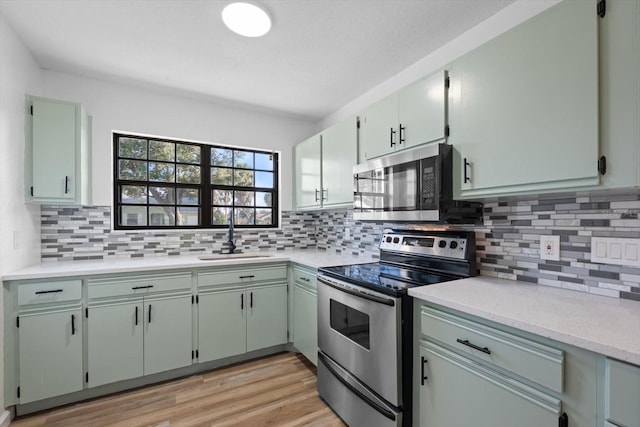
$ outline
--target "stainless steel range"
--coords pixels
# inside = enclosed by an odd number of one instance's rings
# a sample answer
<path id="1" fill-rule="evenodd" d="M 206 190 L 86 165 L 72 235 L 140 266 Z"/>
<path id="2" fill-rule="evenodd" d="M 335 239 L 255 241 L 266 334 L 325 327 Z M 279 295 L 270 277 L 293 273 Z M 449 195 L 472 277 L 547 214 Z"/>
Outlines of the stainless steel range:
<path id="1" fill-rule="evenodd" d="M 412 300 L 407 294 L 407 288 L 444 282 L 476 275 L 474 232 L 456 231 L 435 231 L 386 229 L 382 234 L 380 246 L 380 262 L 343 266 L 320 268 L 318 276 L 318 388 L 320 397 L 351 427 L 411 426 L 412 347 Z"/>

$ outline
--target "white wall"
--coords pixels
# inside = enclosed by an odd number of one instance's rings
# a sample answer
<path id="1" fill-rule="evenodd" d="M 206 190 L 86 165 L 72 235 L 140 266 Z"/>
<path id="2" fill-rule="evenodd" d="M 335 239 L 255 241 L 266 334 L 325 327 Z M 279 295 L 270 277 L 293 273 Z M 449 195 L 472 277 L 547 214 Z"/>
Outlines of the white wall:
<path id="1" fill-rule="evenodd" d="M 423 77 L 445 68 L 448 63 L 508 30 L 560 2 L 561 0 L 518 0 L 499 12 L 409 67 L 345 105 L 319 122 L 315 130 L 320 131 L 329 127 L 338 122 L 358 113 L 368 106 L 407 85 Z"/>
<path id="2" fill-rule="evenodd" d="M 68 100 L 82 103 L 93 118 L 92 145 L 93 205 L 108 206 L 112 205 L 112 131 L 117 130 L 221 144 L 241 146 L 281 151 L 281 210 L 292 210 L 292 146 L 314 133 L 314 123 L 278 115 L 193 99 L 133 86 L 113 83 L 51 71 L 44 71 L 46 97 Z"/>
<path id="3" fill-rule="evenodd" d="M 42 70 L 0 14 L 0 204 L 0 275 L 40 261 L 40 206 L 24 204 L 24 153 L 25 93 L 41 95 L 43 88 Z M 4 408 L 4 338 L 0 342 L 0 403 Z M 4 319 L 2 295 L 0 293 L 0 335 L 4 334 Z M 0 413 L 0 424 L 4 415 Z M 17 240 L 14 247 L 14 234 Z"/>

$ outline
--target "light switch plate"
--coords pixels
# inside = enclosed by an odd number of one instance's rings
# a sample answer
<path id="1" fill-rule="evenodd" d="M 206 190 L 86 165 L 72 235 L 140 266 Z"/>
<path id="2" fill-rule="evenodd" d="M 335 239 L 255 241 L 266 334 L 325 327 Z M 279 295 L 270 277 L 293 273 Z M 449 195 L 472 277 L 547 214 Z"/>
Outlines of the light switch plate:
<path id="1" fill-rule="evenodd" d="M 559 261 L 560 259 L 560 236 L 554 235 L 544 235 L 540 237 L 540 259 Z"/>
<path id="2" fill-rule="evenodd" d="M 640 239 L 613 238 L 603 237 L 592 237 L 591 242 L 591 262 L 597 263 L 621 265 L 636 266 L 640 266 Z"/>

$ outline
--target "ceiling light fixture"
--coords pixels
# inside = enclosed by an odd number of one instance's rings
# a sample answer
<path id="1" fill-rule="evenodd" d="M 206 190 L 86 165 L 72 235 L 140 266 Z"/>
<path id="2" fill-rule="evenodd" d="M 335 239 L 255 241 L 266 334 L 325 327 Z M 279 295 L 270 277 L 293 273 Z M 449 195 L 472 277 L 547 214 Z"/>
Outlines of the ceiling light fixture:
<path id="1" fill-rule="evenodd" d="M 252 3 L 242 2 L 235 2 L 226 6 L 222 12 L 222 17 L 223 21 L 228 28 L 234 32 L 243 36 L 250 37 L 259 37 L 268 33 L 271 28 L 271 19 L 266 10 Z"/>

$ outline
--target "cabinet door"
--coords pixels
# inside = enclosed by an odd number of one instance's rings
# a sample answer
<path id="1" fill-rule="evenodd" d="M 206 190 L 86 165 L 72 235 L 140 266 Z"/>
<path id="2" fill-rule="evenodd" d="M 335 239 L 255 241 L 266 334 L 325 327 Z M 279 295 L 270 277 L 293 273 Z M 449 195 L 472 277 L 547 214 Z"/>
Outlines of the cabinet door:
<path id="1" fill-rule="evenodd" d="M 395 93 L 366 108 L 360 115 L 359 152 L 360 162 L 390 153 L 399 148 L 398 121 L 398 94 Z"/>
<path id="2" fill-rule="evenodd" d="M 23 404 L 54 396 L 61 395 L 82 390 L 84 377 L 83 372 L 82 322 L 81 309 L 37 314 L 21 315 L 19 319 L 18 335 L 19 339 L 19 371 L 20 403 Z"/>
<path id="3" fill-rule="evenodd" d="M 143 376 L 143 324 L 144 318 L 142 301 L 134 302 L 120 303 L 89 308 L 87 322 L 89 387 L 91 387 L 127 379 Z"/>
<path id="4" fill-rule="evenodd" d="M 293 343 L 295 348 L 299 350 L 303 355 L 315 365 L 317 365 L 317 353 L 318 349 L 317 342 L 317 298 L 316 294 L 295 284 L 293 291 L 293 302 L 294 306 L 293 315 L 294 339 Z"/>
<path id="5" fill-rule="evenodd" d="M 402 89 L 398 93 L 399 139 L 401 148 L 407 148 L 426 143 L 445 139 L 447 90 L 446 83 L 447 73 L 443 71 L 424 78 Z"/>
<path id="6" fill-rule="evenodd" d="M 247 293 L 249 304 L 248 308 L 249 312 L 247 320 L 247 352 L 280 344 L 285 344 L 287 341 L 287 284 L 264 287 L 249 289 Z"/>
<path id="7" fill-rule="evenodd" d="M 33 163 L 32 167 L 33 179 L 33 197 L 38 198 L 70 200 L 75 199 L 76 171 L 76 141 L 79 137 L 77 119 L 77 104 L 61 101 L 33 98 L 32 137 Z"/>
<path id="8" fill-rule="evenodd" d="M 419 353 L 423 367 L 418 372 L 420 426 L 469 427 L 474 426 L 509 427 L 516 425 L 520 427 L 558 426 L 561 405 L 559 400 L 519 383 L 512 379 L 485 368 L 434 344 L 422 341 Z M 422 386 L 422 374 L 426 378 Z"/>
<path id="9" fill-rule="evenodd" d="M 246 352 L 246 321 L 247 303 L 244 290 L 233 290 L 229 291 L 216 291 L 215 293 L 199 295 L 198 315 L 199 361 L 204 362 L 244 353 Z"/>
<path id="10" fill-rule="evenodd" d="M 323 207 L 329 207 L 343 205 L 353 206 L 353 167 L 357 162 L 357 122 L 355 116 L 333 126 L 322 133 L 322 189 Z"/>
<path id="11" fill-rule="evenodd" d="M 564 1 L 492 40 L 452 63 L 448 68 L 451 80 L 449 121 L 451 128 L 450 142 L 459 152 L 457 177 L 460 181 L 460 193 L 464 196 L 494 195 L 559 188 L 571 188 L 598 184 L 598 77 L 597 18 L 594 1 Z"/>
<path id="12" fill-rule="evenodd" d="M 145 299 L 144 306 L 144 322 L 145 326 L 144 337 L 144 374 L 146 375 L 191 365 L 192 361 L 192 309 L 191 296 L 182 296 L 164 299 Z"/>
<path id="13" fill-rule="evenodd" d="M 294 147 L 295 200 L 296 208 L 309 208 L 320 207 L 321 203 L 321 144 L 320 135 L 316 135 L 300 143 Z"/>

